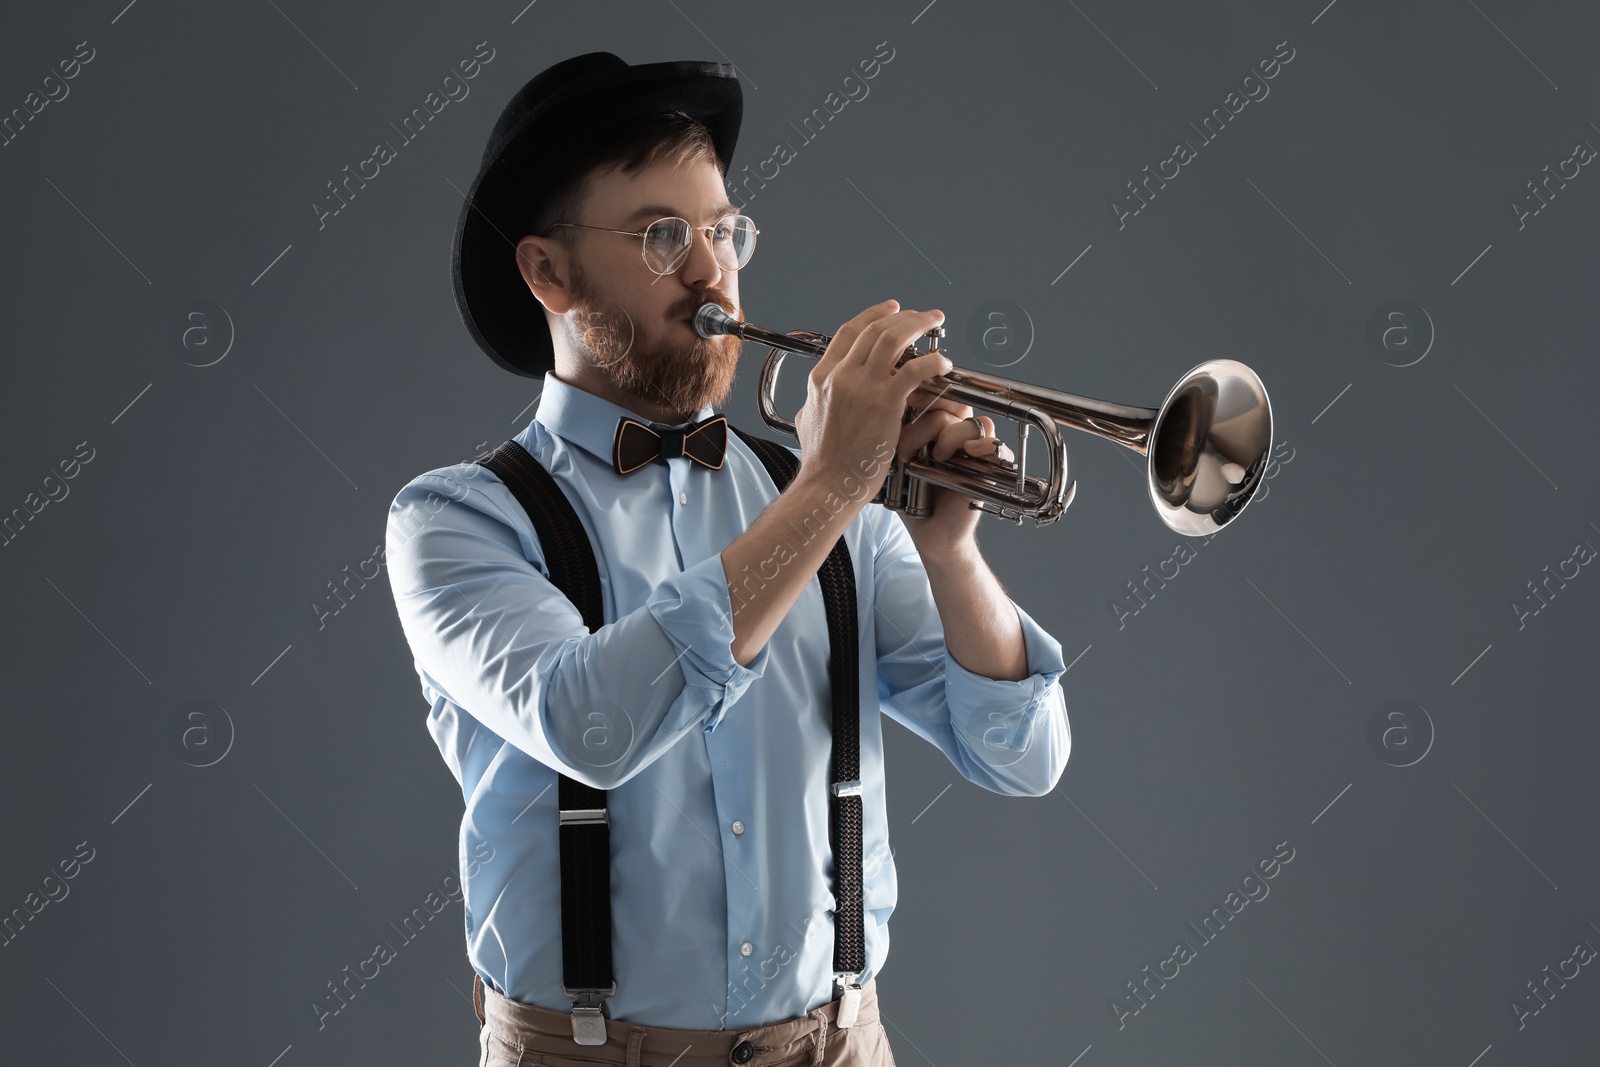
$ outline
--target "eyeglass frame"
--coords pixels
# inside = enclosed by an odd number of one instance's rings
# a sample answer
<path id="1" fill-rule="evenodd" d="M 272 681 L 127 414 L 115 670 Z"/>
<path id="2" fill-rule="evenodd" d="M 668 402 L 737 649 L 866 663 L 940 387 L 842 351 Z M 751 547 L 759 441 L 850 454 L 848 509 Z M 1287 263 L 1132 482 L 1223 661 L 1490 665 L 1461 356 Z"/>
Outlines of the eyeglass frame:
<path id="1" fill-rule="evenodd" d="M 738 212 L 733 212 L 722 216 L 713 223 L 705 226 L 694 227 L 688 220 L 678 216 L 664 216 L 655 220 L 642 230 L 636 231 L 626 231 L 587 224 L 564 222 L 553 223 L 549 228 L 553 229 L 561 226 L 590 229 L 636 237 L 641 240 L 641 259 L 645 258 L 646 248 L 645 243 L 647 234 L 650 228 L 664 221 L 674 220 L 683 222 L 690 232 L 691 238 L 690 244 L 685 248 L 685 254 L 693 248 L 692 235 L 714 229 L 727 218 L 751 218 Z M 663 277 L 676 271 L 682 265 L 681 258 L 679 264 L 670 270 L 663 272 L 656 271 L 646 260 L 645 264 L 653 273 Z M 752 236 L 758 235 L 761 231 L 754 224 L 754 220 L 750 219 Z M 725 268 L 718 262 L 719 269 L 737 271 L 743 267 Z"/>

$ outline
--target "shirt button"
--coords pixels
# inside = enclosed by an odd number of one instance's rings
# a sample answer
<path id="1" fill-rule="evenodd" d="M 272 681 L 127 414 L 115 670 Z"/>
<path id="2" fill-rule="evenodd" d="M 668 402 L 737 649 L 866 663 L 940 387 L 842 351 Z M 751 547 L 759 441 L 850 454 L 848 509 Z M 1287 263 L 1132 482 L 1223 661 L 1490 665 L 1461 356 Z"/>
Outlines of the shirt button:
<path id="1" fill-rule="evenodd" d="M 687 505 L 687 493 L 681 490 L 678 495 L 678 500 L 681 505 Z"/>
<path id="2" fill-rule="evenodd" d="M 745 827 L 742 821 L 734 820 L 731 825 L 732 832 L 736 835 L 741 835 L 744 831 Z"/>
<path id="3" fill-rule="evenodd" d="M 740 953 L 745 956 L 750 956 L 753 951 L 753 943 L 746 941 L 740 945 Z"/>

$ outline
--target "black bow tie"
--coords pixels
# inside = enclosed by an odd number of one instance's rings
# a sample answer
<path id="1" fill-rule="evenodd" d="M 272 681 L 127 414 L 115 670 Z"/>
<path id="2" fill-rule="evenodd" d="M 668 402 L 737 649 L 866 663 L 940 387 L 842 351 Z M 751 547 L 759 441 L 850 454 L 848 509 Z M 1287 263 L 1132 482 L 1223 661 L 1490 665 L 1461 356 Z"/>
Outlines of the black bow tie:
<path id="1" fill-rule="evenodd" d="M 614 438 L 613 454 L 615 471 L 621 476 L 647 465 L 657 458 L 665 459 L 686 456 L 707 469 L 720 470 L 724 463 L 727 438 L 727 421 L 726 416 L 716 415 L 679 429 L 666 428 L 658 429 L 628 417 L 619 418 Z"/>

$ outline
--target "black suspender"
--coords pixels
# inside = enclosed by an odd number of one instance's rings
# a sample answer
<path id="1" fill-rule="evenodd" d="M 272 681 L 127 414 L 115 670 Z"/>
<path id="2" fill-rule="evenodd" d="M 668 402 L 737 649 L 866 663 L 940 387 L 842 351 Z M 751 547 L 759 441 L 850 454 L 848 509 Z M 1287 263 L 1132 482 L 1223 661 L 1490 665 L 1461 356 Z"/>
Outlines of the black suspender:
<path id="1" fill-rule="evenodd" d="M 828 622 L 832 703 L 832 780 L 829 788 L 831 845 L 835 861 L 835 925 L 834 970 L 840 1007 L 836 1022 L 839 1027 L 852 1026 L 860 1000 L 860 978 L 865 965 L 861 860 L 861 811 L 858 634 L 854 569 L 848 549 L 841 535 L 818 572 Z M 765 465 L 781 493 L 799 470 L 799 460 L 781 444 L 732 428 Z"/>
<path id="2" fill-rule="evenodd" d="M 575 1041 L 585 1044 L 604 1044 L 606 1031 L 601 1016 L 602 1000 L 616 991 L 612 968 L 608 825 L 605 792 L 562 774 L 558 786 L 563 968 L 563 994 L 574 998 L 573 1021 Z M 604 624 L 602 590 L 591 544 L 572 505 L 551 476 L 534 457 L 512 439 L 480 463 L 498 476 L 512 491 L 533 521 L 552 581 L 578 609 L 590 633 Z"/>
<path id="3" fill-rule="evenodd" d="M 836 1025 L 846 1027 L 855 1022 L 865 961 L 861 864 L 861 787 L 859 765 L 859 674 L 855 579 L 848 549 L 841 535 L 818 573 L 829 629 L 833 743 L 830 791 L 830 841 L 835 861 L 835 980 L 840 1004 Z M 580 1044 L 605 1044 L 604 999 L 617 991 L 612 968 L 608 813 L 605 793 L 562 774 L 558 789 L 564 994 L 573 998 L 573 1039 Z M 535 528 L 552 583 L 574 603 L 591 633 L 604 624 L 601 588 L 593 549 L 574 507 L 548 471 L 513 439 L 479 462 L 498 476 L 523 506 Z M 799 461 L 786 447 L 729 426 L 760 459 L 781 493 L 798 471 Z"/>

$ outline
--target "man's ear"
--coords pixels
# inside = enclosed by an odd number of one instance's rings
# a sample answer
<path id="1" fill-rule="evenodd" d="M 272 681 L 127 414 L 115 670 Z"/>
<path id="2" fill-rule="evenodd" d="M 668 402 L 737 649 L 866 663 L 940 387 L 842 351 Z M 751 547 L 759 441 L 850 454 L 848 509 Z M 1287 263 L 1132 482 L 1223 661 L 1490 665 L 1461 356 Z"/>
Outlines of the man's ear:
<path id="1" fill-rule="evenodd" d="M 561 316 L 573 305 L 565 277 L 566 251 L 555 239 L 527 235 L 523 237 L 516 247 L 518 269 L 534 295 L 547 310 Z"/>

